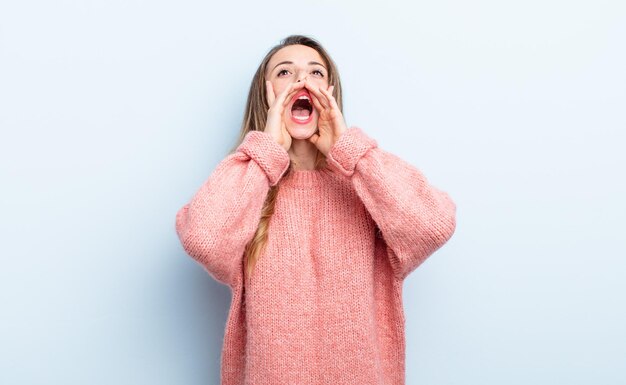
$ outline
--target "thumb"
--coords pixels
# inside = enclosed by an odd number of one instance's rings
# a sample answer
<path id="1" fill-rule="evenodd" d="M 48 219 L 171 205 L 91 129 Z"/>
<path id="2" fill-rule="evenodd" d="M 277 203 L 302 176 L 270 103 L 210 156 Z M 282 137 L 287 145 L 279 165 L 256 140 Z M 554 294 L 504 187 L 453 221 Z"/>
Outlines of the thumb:
<path id="1" fill-rule="evenodd" d="M 308 139 L 311 143 L 312 143 L 316 145 L 319 139 L 319 135 L 315 133 Z"/>

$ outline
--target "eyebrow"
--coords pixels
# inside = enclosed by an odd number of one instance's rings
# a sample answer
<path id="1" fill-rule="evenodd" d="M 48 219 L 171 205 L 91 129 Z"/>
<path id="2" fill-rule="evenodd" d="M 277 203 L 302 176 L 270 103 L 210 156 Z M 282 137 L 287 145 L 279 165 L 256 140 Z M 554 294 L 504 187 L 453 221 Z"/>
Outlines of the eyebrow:
<path id="1" fill-rule="evenodd" d="M 275 65 L 272 71 L 277 67 L 280 65 L 285 64 L 293 64 L 293 62 L 291 61 L 284 61 Z M 322 64 L 318 62 L 315 61 L 311 61 L 307 64 L 312 65 L 319 65 L 326 69 L 326 67 Z"/>

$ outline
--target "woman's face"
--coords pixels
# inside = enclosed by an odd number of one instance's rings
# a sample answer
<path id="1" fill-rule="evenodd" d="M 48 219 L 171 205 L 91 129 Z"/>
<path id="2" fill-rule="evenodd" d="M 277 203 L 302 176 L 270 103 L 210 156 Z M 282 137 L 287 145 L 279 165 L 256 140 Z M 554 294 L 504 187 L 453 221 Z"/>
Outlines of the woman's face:
<path id="1" fill-rule="evenodd" d="M 276 52 L 271 58 L 266 69 L 265 80 L 271 81 L 275 95 L 279 95 L 286 87 L 295 82 L 307 80 L 307 83 L 319 88 L 329 86 L 327 65 L 317 51 L 310 47 L 302 45 L 289 45 Z M 304 93 L 310 100 L 311 96 L 308 90 L 304 88 L 292 96 L 285 109 L 283 118 L 289 133 L 294 139 L 307 139 L 317 131 L 317 125 L 319 114 L 312 103 L 301 102 L 295 103 Z"/>

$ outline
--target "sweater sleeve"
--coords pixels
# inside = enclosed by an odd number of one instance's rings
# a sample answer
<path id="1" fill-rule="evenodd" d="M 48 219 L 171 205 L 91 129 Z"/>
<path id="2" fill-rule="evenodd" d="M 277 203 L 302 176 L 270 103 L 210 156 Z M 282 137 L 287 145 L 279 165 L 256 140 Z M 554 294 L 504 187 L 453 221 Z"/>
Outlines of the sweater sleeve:
<path id="1" fill-rule="evenodd" d="M 287 151 L 268 134 L 262 131 L 249 131 L 235 151 L 222 160 L 189 202 L 178 210 L 175 224 L 176 232 L 185 251 L 205 268 L 212 277 L 223 284 L 233 287 L 242 272 L 243 255 L 246 244 L 252 239 L 260 221 L 262 207 L 271 186 L 276 185 L 288 168 L 290 159 Z"/>
<path id="2" fill-rule="evenodd" d="M 426 258 L 447 242 L 456 229 L 456 206 L 448 194 L 430 185 L 420 170 L 393 154 L 379 148 L 376 141 L 365 134 L 360 128 L 352 126 L 341 135 L 330 150 L 327 159 L 330 167 L 350 178 L 357 194 L 375 222 L 387 246 L 387 253 L 396 279 L 402 280 L 418 267 Z"/>

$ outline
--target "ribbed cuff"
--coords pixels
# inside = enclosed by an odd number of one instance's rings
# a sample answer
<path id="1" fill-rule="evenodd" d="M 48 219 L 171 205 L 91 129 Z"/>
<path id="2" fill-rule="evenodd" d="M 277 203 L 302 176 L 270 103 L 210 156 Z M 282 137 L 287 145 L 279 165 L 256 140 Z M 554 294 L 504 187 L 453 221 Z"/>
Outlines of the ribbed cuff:
<path id="1" fill-rule="evenodd" d="M 352 126 L 344 131 L 331 148 L 327 157 L 327 163 L 347 177 L 352 175 L 359 160 L 369 149 L 377 147 L 377 141 L 365 134 L 363 130 L 356 126 Z"/>
<path id="2" fill-rule="evenodd" d="M 270 134 L 263 131 L 258 131 L 254 130 L 248 132 L 237 149 L 248 155 L 251 159 L 255 161 L 266 174 L 268 178 L 270 186 L 275 186 L 288 168 L 290 163 L 290 158 L 288 152 L 273 139 Z"/>

